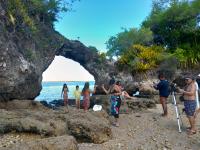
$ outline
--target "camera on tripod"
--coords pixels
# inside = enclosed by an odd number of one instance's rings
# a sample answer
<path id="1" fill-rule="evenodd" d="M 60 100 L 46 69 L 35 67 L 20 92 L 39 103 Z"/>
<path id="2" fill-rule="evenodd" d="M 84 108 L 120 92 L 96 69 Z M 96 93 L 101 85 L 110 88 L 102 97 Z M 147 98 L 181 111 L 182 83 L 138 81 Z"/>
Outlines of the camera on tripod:
<path id="1" fill-rule="evenodd" d="M 172 82 L 170 85 L 170 93 L 178 91 L 177 90 L 177 84 Z"/>

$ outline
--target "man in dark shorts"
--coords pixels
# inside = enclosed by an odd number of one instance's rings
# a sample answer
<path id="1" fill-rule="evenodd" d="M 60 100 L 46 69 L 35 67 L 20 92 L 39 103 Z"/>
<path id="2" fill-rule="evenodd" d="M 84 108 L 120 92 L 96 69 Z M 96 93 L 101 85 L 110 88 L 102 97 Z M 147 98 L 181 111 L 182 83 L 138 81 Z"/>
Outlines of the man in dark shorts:
<path id="1" fill-rule="evenodd" d="M 159 90 L 160 99 L 160 103 L 161 103 L 163 110 L 163 112 L 162 116 L 166 116 L 168 115 L 167 104 L 167 97 L 168 97 L 170 93 L 169 88 L 169 83 L 165 78 L 164 74 L 160 73 L 158 77 L 160 80 L 161 81 L 157 84 L 154 84 L 154 88 L 158 90 Z"/>
<path id="2" fill-rule="evenodd" d="M 191 75 L 187 75 L 185 78 L 186 85 L 183 91 L 182 89 L 178 90 L 184 95 L 184 100 L 185 112 L 188 118 L 190 125 L 191 126 L 187 128 L 188 130 L 188 134 L 191 135 L 196 134 L 195 117 L 196 101 L 196 87 L 194 82 L 195 82 L 193 77 Z"/>

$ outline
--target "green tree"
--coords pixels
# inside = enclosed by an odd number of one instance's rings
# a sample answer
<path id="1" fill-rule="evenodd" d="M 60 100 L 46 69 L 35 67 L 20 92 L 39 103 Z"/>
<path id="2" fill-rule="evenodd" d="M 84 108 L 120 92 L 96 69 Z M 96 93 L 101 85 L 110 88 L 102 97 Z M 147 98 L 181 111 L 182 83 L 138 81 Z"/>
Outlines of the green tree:
<path id="1" fill-rule="evenodd" d="M 139 29 L 135 28 L 129 29 L 131 30 L 124 29 L 124 31 L 119 33 L 115 36 L 113 36 L 108 40 L 106 44 L 107 44 L 107 48 L 108 50 L 107 55 L 111 57 L 115 56 L 119 56 L 126 52 L 128 48 L 134 44 L 138 44 L 149 45 L 151 44 L 153 38 L 152 37 L 152 33 L 149 28 L 143 28 Z"/>
<path id="2" fill-rule="evenodd" d="M 53 27 L 53 23 L 58 20 L 60 12 L 67 11 L 71 9 L 71 5 L 75 0 L 28 0 L 30 1 L 24 0 L 10 0 L 6 2 L 7 8 L 7 14 L 10 18 L 10 23 L 14 26 L 28 25 L 31 29 L 35 29 L 36 27 L 37 21 L 52 25 Z"/>
<path id="3" fill-rule="evenodd" d="M 200 59 L 200 30 L 197 26 L 197 17 L 199 13 L 200 15 L 200 1 L 198 0 L 188 1 L 186 0 L 182 1 L 172 0 L 168 2 L 166 2 L 169 4 L 167 8 L 160 7 L 166 3 L 159 3 L 162 5 L 157 8 L 158 7 L 154 7 L 157 9 L 152 9 L 152 11 L 150 15 L 143 23 L 143 27 L 150 28 L 152 29 L 155 44 L 160 44 L 164 46 L 168 49 L 169 49 L 169 52 L 174 53 L 176 50 L 181 49 L 184 51 L 186 57 L 187 63 L 193 65 L 198 64 L 198 63 Z M 182 59 L 181 62 L 183 62 Z"/>
<path id="4" fill-rule="evenodd" d="M 164 49 L 162 47 L 156 46 L 144 46 L 137 44 L 138 45 L 133 45 L 128 49 L 126 53 L 123 54 L 120 58 L 117 63 L 119 67 L 119 69 L 125 68 L 127 71 L 127 69 L 134 73 L 137 72 L 145 72 L 158 66 L 161 61 L 162 61 Z"/>

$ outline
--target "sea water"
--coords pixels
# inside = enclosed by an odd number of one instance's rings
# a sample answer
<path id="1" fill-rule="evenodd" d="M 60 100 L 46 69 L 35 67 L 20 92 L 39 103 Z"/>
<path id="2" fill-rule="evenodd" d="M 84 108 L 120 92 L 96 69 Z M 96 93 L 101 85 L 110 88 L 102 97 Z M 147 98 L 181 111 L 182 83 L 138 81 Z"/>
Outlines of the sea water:
<path id="1" fill-rule="evenodd" d="M 65 82 L 61 81 L 50 81 L 46 82 L 42 82 L 42 89 L 39 96 L 35 98 L 36 100 L 41 101 L 46 100 L 44 101 L 50 102 L 50 101 L 62 99 L 61 94 L 64 82 L 65 83 L 66 83 L 68 87 L 69 90 L 68 94 L 68 98 L 70 99 L 74 99 L 74 97 L 73 93 L 76 88 L 76 84 L 77 85 L 79 86 L 79 90 L 82 91 L 83 87 L 84 87 L 85 81 L 69 81 Z M 96 81 L 89 81 L 90 85 L 90 89 L 93 90 L 95 82 Z M 81 98 L 82 100 L 82 97 Z"/>

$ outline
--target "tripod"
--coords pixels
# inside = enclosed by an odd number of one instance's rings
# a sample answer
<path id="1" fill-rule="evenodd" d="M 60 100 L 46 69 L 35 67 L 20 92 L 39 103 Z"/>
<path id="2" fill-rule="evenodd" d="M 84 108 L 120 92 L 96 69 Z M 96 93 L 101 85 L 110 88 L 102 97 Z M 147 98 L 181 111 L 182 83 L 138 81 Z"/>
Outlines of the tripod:
<path id="1" fill-rule="evenodd" d="M 182 132 L 180 122 L 180 119 L 182 124 L 183 124 L 181 119 L 178 107 L 176 100 L 175 94 L 175 90 L 172 90 L 171 94 L 172 96 L 172 101 L 174 105 L 176 113 L 177 120 L 179 133 L 180 133 Z"/>

